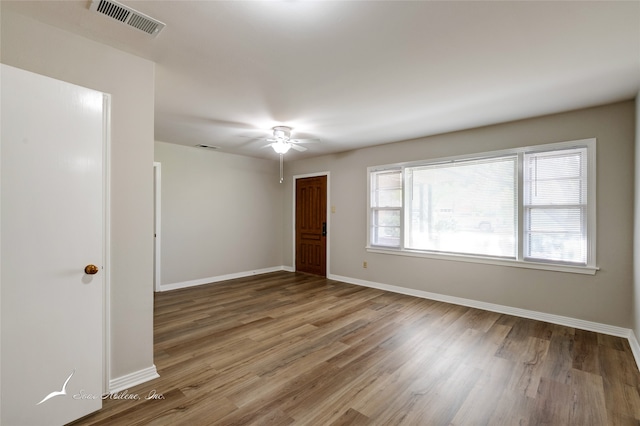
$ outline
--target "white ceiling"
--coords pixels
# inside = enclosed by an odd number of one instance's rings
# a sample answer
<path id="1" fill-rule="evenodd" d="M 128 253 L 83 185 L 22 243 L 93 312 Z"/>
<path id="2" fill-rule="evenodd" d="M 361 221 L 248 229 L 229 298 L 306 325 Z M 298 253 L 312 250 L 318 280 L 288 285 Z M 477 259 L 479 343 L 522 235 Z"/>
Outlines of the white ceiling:
<path id="1" fill-rule="evenodd" d="M 251 138 L 268 136 L 271 126 L 286 125 L 293 127 L 293 137 L 319 138 L 305 154 L 290 151 L 289 158 L 318 155 L 581 108 L 634 98 L 640 88 L 640 2 L 474 2 L 326 1 L 121 1 L 125 4 L 168 25 L 156 38 L 88 10 L 89 0 L 75 1 L 3 1 L 1 6 L 156 62 L 155 140 L 187 145 L 205 144 L 219 146 L 221 151 L 270 158 L 277 156 L 271 149 L 260 149 L 267 142 Z"/>

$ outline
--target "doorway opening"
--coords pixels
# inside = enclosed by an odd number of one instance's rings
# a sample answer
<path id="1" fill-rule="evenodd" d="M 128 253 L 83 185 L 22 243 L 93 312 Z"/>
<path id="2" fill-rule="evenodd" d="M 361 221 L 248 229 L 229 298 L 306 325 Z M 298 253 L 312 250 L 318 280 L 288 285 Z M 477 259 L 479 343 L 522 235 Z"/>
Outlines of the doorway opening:
<path id="1" fill-rule="evenodd" d="M 161 286 L 161 240 L 160 236 L 161 224 L 161 162 L 153 162 L 154 178 L 154 265 L 153 269 L 154 279 L 154 290 L 159 293 Z"/>

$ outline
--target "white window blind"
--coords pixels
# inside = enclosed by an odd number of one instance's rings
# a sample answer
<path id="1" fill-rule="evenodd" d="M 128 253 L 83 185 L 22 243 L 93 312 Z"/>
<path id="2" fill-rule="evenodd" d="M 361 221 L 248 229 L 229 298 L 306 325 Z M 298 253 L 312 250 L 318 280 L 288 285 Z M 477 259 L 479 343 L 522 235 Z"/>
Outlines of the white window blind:
<path id="1" fill-rule="evenodd" d="M 396 247 L 400 247 L 401 228 L 402 218 L 402 174 L 400 169 L 380 171 L 371 174 L 371 192 L 370 196 L 371 204 L 371 244 L 377 246 Z"/>
<path id="2" fill-rule="evenodd" d="M 555 261 L 587 265 L 587 148 L 577 148 L 555 151 L 526 153 L 524 157 L 524 258 L 540 261 Z"/>

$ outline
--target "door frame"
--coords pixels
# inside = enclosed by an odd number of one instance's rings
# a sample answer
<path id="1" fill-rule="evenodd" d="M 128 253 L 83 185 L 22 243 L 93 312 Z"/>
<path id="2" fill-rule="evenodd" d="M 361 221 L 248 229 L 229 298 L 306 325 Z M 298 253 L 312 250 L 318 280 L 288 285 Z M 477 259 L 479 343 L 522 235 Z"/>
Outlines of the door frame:
<path id="1" fill-rule="evenodd" d="M 161 292 L 161 237 L 160 239 L 161 231 L 161 162 L 153 162 L 154 176 L 154 286 L 155 292 Z"/>
<path id="2" fill-rule="evenodd" d="M 327 181 L 326 190 L 326 225 L 327 229 L 326 242 L 326 267 L 325 276 L 330 276 L 330 250 L 331 228 L 331 213 L 330 190 L 330 171 L 321 171 L 323 172 L 310 173 L 308 174 L 294 175 L 292 179 L 293 184 L 292 193 L 292 219 L 292 269 L 295 273 L 296 267 L 296 205 L 297 201 L 296 196 L 296 190 L 297 180 L 306 178 L 322 176 L 326 176 Z"/>
<path id="3" fill-rule="evenodd" d="M 110 392 L 109 385 L 111 378 L 111 324 L 110 305 L 111 254 L 111 142 L 111 95 L 103 92 L 103 112 L 104 116 L 103 143 L 103 183 L 104 231 L 103 240 L 104 244 L 103 253 L 104 277 L 103 290 L 103 359 L 103 393 L 106 394 Z"/>

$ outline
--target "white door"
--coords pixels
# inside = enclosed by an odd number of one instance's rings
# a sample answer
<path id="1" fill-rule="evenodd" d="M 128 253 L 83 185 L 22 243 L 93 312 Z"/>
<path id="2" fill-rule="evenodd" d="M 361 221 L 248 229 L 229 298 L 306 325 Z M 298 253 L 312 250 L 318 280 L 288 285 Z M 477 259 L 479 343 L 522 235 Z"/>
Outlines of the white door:
<path id="1" fill-rule="evenodd" d="M 105 94 L 4 65 L 0 66 L 1 123 L 0 144 L 0 323 L 1 330 L 0 363 L 1 392 L 0 425 L 62 425 L 100 408 L 103 382 L 104 212 L 103 152 L 106 138 Z M 84 273 L 87 265 L 97 265 L 97 274 Z"/>

